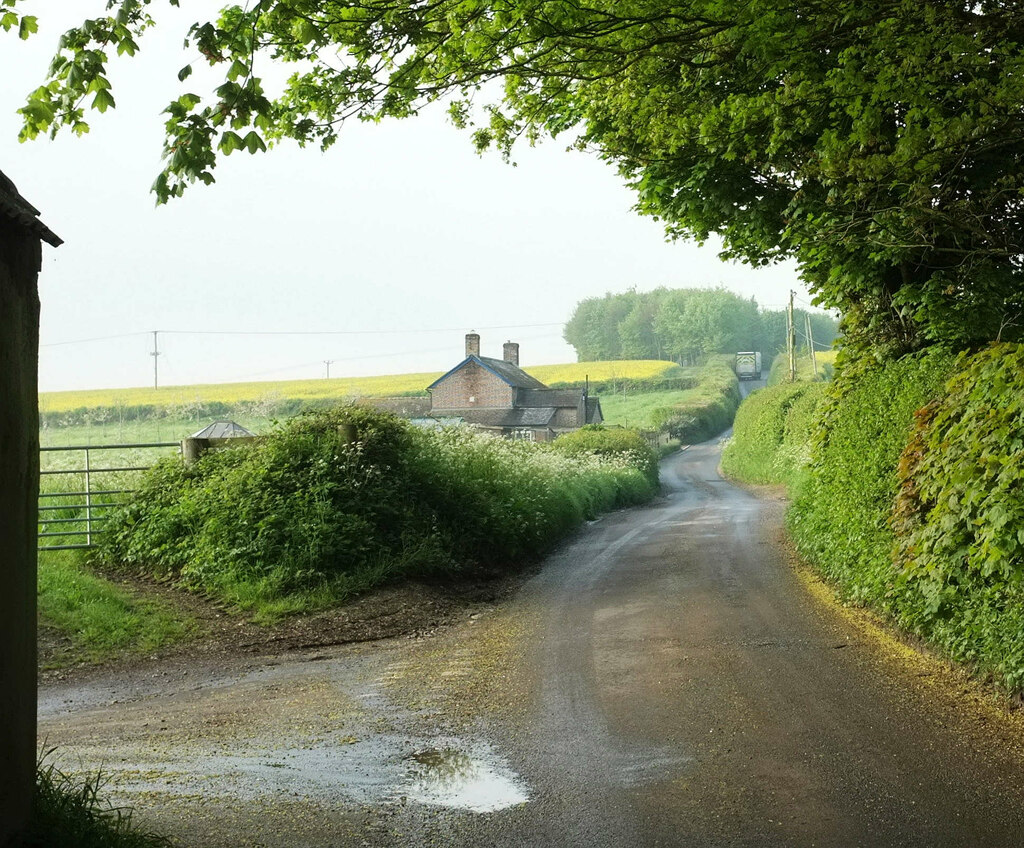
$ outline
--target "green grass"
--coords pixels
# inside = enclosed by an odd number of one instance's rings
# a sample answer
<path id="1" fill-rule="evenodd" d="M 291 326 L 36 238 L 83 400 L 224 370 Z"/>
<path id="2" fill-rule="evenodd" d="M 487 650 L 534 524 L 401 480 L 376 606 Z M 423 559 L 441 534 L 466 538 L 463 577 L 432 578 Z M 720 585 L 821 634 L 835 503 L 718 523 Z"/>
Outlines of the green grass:
<path id="1" fill-rule="evenodd" d="M 81 780 L 70 777 L 45 760 L 54 753 L 50 750 L 39 765 L 33 802 L 32 821 L 28 832 L 15 838 L 11 848 L 141 848 L 169 848 L 172 844 L 168 838 L 147 831 L 135 824 L 130 810 L 112 806 L 100 797 L 105 781 L 101 772 Z"/>
<path id="2" fill-rule="evenodd" d="M 644 430 L 657 430 L 667 418 L 674 406 L 690 401 L 699 395 L 700 389 L 665 391 L 644 393 L 608 394 L 599 397 L 606 424 L 637 428 Z"/>
<path id="3" fill-rule="evenodd" d="M 698 382 L 693 388 L 673 390 L 602 395 L 600 399 L 606 424 L 630 427 L 651 431 L 666 431 L 680 442 L 695 442 L 715 435 L 729 425 L 739 400 L 738 384 L 728 356 L 711 356 L 705 366 L 686 372 Z"/>
<path id="4" fill-rule="evenodd" d="M 160 602 L 138 597 L 92 571 L 84 562 L 81 551 L 40 552 L 38 572 L 38 598 L 40 622 L 69 638 L 72 648 L 71 655 L 62 657 L 58 664 L 84 660 L 96 662 L 124 652 L 148 652 L 182 639 L 192 631 L 194 625 Z"/>
<path id="5" fill-rule="evenodd" d="M 113 444 L 130 444 L 179 441 L 205 427 L 217 418 L 227 418 L 258 434 L 266 433 L 273 425 L 273 417 L 231 413 L 226 416 L 213 416 L 206 414 L 188 416 L 160 417 L 123 421 L 110 420 L 85 424 L 46 427 L 40 430 L 40 444 L 45 447 L 56 447 Z M 44 454 L 43 461 L 53 460 Z"/>

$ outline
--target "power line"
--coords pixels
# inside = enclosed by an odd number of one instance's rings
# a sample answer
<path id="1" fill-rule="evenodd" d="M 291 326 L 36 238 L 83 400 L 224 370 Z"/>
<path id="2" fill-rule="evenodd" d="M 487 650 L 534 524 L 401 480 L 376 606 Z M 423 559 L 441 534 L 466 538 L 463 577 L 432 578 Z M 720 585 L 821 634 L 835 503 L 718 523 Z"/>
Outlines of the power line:
<path id="1" fill-rule="evenodd" d="M 392 329 L 366 330 L 324 331 L 303 330 L 289 331 L 239 331 L 217 330 L 160 330 L 161 333 L 181 335 L 270 336 L 278 335 L 297 336 L 335 336 L 358 335 L 410 335 L 420 333 L 451 332 L 462 332 L 464 327 Z M 564 326 L 565 321 L 532 324 L 498 325 L 479 327 L 480 330 L 519 329 Z"/>
<path id="2" fill-rule="evenodd" d="M 813 339 L 808 339 L 806 334 L 796 329 L 796 334 L 805 341 L 811 342 L 815 348 L 823 350 L 832 350 L 832 345 L 813 341 Z"/>
<path id="3" fill-rule="evenodd" d="M 152 331 L 141 331 L 114 335 L 72 340 L 40 344 L 39 347 L 49 347 L 81 344 L 118 339 L 127 338 L 145 335 L 150 335 Z"/>

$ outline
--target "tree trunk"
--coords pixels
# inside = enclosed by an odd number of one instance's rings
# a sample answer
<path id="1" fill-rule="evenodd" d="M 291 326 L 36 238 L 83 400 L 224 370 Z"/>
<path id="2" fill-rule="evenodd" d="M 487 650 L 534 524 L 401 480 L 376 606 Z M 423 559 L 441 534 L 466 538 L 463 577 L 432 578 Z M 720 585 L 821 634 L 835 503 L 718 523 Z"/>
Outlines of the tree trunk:
<path id="1" fill-rule="evenodd" d="M 35 779 L 36 745 L 36 545 L 39 468 L 37 390 L 39 309 L 37 279 L 41 261 L 41 245 L 38 237 L 0 219 L 0 847 L 28 824 Z"/>

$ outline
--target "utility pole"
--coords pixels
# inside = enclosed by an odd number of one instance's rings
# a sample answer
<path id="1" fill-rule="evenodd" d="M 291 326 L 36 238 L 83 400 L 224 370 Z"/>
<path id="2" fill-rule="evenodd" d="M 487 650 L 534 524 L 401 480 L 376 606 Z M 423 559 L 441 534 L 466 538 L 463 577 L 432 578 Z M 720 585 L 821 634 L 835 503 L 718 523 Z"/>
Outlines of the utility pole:
<path id="1" fill-rule="evenodd" d="M 323 360 L 326 367 L 326 379 L 330 380 L 330 366 L 335 361 L 331 360 Z"/>
<path id="2" fill-rule="evenodd" d="M 149 355 L 153 357 L 154 373 L 154 389 L 158 389 L 158 359 L 160 352 L 158 349 L 158 331 L 153 331 L 153 349 Z"/>
<path id="3" fill-rule="evenodd" d="M 814 348 L 814 344 L 811 323 L 810 314 L 805 312 L 806 333 L 814 378 L 817 379 L 818 373 L 816 365 L 816 353 Z"/>
<path id="4" fill-rule="evenodd" d="M 787 314 L 787 346 L 789 358 L 790 382 L 795 382 L 797 369 L 795 348 L 796 348 L 794 317 L 794 298 L 795 294 L 791 289 Z"/>

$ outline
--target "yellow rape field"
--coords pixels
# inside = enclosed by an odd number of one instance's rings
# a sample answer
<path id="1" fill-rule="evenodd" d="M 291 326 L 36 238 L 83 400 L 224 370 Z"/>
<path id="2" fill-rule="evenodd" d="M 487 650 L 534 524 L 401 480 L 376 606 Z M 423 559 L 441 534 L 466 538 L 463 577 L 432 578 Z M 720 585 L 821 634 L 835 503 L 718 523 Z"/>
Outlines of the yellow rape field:
<path id="1" fill-rule="evenodd" d="M 426 388 L 444 372 L 424 372 L 382 376 L 284 381 L 207 384 L 153 388 L 106 389 L 42 393 L 39 402 L 41 412 L 62 412 L 84 408 L 152 405 L 159 407 L 218 402 L 228 403 L 291 399 L 311 400 L 329 398 L 342 399 L 356 397 L 389 397 L 425 393 Z M 591 381 L 619 380 L 657 380 L 683 376 L 685 371 L 674 363 L 654 360 L 624 360 L 535 366 L 525 370 L 546 384 L 583 381 L 588 375 Z"/>

